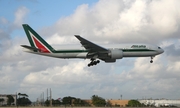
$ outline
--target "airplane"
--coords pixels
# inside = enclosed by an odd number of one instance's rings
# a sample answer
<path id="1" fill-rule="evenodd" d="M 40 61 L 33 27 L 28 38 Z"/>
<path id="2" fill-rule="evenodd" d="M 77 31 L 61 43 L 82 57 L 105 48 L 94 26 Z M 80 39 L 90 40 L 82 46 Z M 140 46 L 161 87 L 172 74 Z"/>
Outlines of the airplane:
<path id="1" fill-rule="evenodd" d="M 95 65 L 96 65 L 101 62 L 99 61 L 101 60 L 107 63 L 111 63 L 116 62 L 117 59 L 121 59 L 125 57 L 149 57 L 151 58 L 150 63 L 153 63 L 153 58 L 157 55 L 162 54 L 164 51 L 161 47 L 149 44 L 123 44 L 107 45 L 109 44 L 102 46 L 98 45 L 84 38 L 79 35 L 74 35 L 80 42 L 82 46 L 74 48 L 74 45 L 67 47 L 61 46 L 60 49 L 56 49 L 54 48 L 50 45 L 37 33 L 27 24 L 22 24 L 23 27 L 29 41 L 30 45 L 31 46 L 25 45 L 21 45 L 25 50 L 26 48 L 25 52 L 41 55 L 46 56 L 58 58 L 62 58 L 66 59 L 73 58 L 90 59 L 90 64 L 89 62 L 88 67 Z"/>

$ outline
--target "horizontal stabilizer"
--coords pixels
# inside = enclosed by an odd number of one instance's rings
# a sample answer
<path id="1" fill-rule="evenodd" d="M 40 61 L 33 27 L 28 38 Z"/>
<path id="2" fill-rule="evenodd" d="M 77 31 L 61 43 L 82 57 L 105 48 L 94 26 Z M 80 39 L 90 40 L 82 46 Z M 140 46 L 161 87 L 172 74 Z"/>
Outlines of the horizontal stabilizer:
<path id="1" fill-rule="evenodd" d="M 36 51 L 40 51 L 40 49 L 33 47 L 25 45 L 20 45 L 23 47 L 30 50 Z"/>

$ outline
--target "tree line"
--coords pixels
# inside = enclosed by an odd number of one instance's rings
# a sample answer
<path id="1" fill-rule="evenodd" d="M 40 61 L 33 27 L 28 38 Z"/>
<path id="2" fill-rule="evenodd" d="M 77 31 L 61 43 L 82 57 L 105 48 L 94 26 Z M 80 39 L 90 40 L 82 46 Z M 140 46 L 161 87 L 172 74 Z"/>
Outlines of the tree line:
<path id="1" fill-rule="evenodd" d="M 72 96 L 65 97 L 61 99 L 60 98 L 55 100 L 53 98 L 52 101 L 52 105 L 54 106 L 58 106 L 62 105 L 67 106 L 90 106 L 92 105 L 97 107 L 112 106 L 110 102 L 105 100 L 104 98 L 100 97 L 97 95 L 93 95 L 91 98 L 91 102 L 93 103 L 90 103 L 84 100 L 79 99 L 81 98 L 70 97 Z M 27 106 L 31 105 L 32 102 L 28 99 L 28 95 L 26 94 L 24 94 L 18 93 L 17 102 L 17 106 Z M 139 101 L 135 100 L 130 100 L 126 106 L 127 107 L 141 107 L 146 105 L 140 103 Z M 7 105 L 14 105 L 14 101 L 15 101 L 13 97 L 11 95 L 7 95 L 8 100 L 7 101 Z M 46 100 L 44 103 L 45 106 L 50 106 L 50 100 Z M 1 106 L 4 101 L 4 99 L 2 98 L 0 98 Z"/>
<path id="2" fill-rule="evenodd" d="M 91 102 L 93 103 L 90 103 L 84 100 L 79 99 L 81 98 L 70 97 L 72 96 L 65 97 L 61 99 L 55 99 L 57 100 L 52 99 L 52 106 L 61 106 L 59 105 L 68 106 L 90 106 L 92 105 L 97 107 L 112 106 L 110 102 L 105 100 L 105 99 L 97 95 L 93 95 L 91 98 Z M 141 107 L 146 105 L 140 103 L 139 101 L 135 100 L 130 100 L 126 106 L 127 107 Z M 45 106 L 50 106 L 50 100 L 46 100 L 45 102 Z"/>
<path id="3" fill-rule="evenodd" d="M 17 104 L 17 106 L 27 106 L 31 105 L 32 102 L 30 101 L 27 94 L 18 93 Z"/>
<path id="4" fill-rule="evenodd" d="M 91 103 L 88 102 L 79 98 L 74 98 L 76 97 L 67 96 L 69 97 L 65 97 L 61 99 L 55 99 L 57 100 L 52 99 L 52 105 L 54 106 L 58 106 L 62 105 L 67 106 L 91 106 Z M 101 107 L 106 105 L 106 103 L 105 99 L 96 95 L 93 95 L 91 98 L 92 104 L 95 106 Z M 45 103 L 46 106 L 50 106 L 50 100 L 46 100 Z"/>
<path id="5" fill-rule="evenodd" d="M 86 101 L 79 99 L 81 98 L 77 98 L 69 96 L 67 97 L 65 97 L 61 99 L 55 99 L 57 100 L 52 99 L 52 105 L 54 106 L 58 106 L 62 105 L 67 106 L 90 106 L 89 103 L 86 102 Z M 46 106 L 50 106 L 50 100 L 46 100 L 45 103 Z"/>

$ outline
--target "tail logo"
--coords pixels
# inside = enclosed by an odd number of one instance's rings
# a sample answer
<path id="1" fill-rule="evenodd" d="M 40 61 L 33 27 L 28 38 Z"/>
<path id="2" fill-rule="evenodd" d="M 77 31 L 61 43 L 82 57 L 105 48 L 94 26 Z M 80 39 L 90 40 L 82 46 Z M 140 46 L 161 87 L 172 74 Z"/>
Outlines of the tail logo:
<path id="1" fill-rule="evenodd" d="M 51 51 L 38 39 L 30 32 L 29 33 L 30 35 L 35 47 L 41 50 L 40 51 L 40 52 L 47 53 L 51 53 Z"/>

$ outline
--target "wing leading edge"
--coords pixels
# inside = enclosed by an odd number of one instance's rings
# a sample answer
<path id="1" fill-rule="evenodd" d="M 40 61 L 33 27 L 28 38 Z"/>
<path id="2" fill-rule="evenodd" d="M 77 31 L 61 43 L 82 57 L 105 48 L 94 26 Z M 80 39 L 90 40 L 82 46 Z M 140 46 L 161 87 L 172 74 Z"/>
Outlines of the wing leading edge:
<path id="1" fill-rule="evenodd" d="M 75 35 L 75 36 L 80 42 L 85 49 L 89 50 L 89 52 L 98 52 L 107 51 L 109 50 L 96 44 L 85 39 L 78 35 Z"/>

